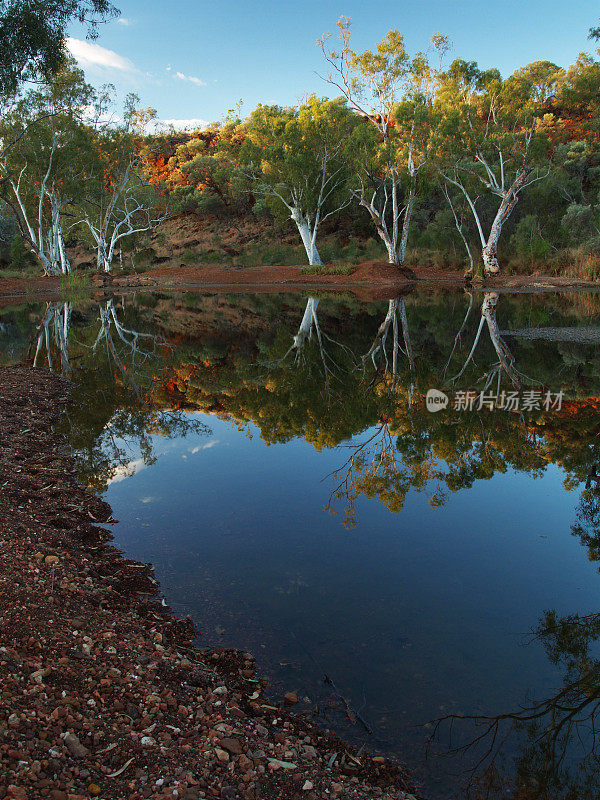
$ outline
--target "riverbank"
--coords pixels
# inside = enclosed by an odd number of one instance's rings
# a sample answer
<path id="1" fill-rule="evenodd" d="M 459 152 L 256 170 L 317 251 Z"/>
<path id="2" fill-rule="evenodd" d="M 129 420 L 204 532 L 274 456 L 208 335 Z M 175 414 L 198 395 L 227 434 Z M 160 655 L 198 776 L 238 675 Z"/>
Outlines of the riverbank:
<path id="1" fill-rule="evenodd" d="M 382 262 L 365 262 L 352 268 L 346 273 L 324 271 L 320 274 L 303 272 L 301 266 L 209 267 L 183 265 L 176 267 L 159 267 L 136 273 L 107 276 L 89 273 L 89 281 L 82 272 L 81 290 L 86 291 L 103 290 L 117 292 L 125 289 L 178 290 L 210 289 L 231 292 L 257 292 L 332 291 L 348 293 L 363 301 L 389 299 L 404 293 L 418 284 L 430 288 L 466 286 L 462 273 L 428 268 L 414 268 L 402 273 L 395 266 Z M 532 275 L 503 275 L 488 279 L 474 287 L 480 290 L 595 290 L 600 288 L 599 282 L 552 275 L 536 274 Z M 0 307 L 12 304 L 14 300 L 60 294 L 60 281 L 58 277 L 0 278 Z M 78 286 L 75 280 L 72 290 L 77 292 Z"/>
<path id="2" fill-rule="evenodd" d="M 100 525 L 112 522 L 110 507 L 77 483 L 74 464 L 65 441 L 52 432 L 52 425 L 68 399 L 69 384 L 46 372 L 19 366 L 0 369 L 0 590 L 4 599 L 0 613 L 0 797 L 15 800 L 60 800 L 170 798 L 259 798 L 283 800 L 294 798 L 411 798 L 412 789 L 406 770 L 381 758 L 359 753 L 305 719 L 287 712 L 285 698 L 264 700 L 265 679 L 257 678 L 252 655 L 230 650 L 201 651 L 195 648 L 195 633 L 189 620 L 177 620 L 159 600 L 151 566 L 127 560 L 110 544 L 111 534 Z"/>

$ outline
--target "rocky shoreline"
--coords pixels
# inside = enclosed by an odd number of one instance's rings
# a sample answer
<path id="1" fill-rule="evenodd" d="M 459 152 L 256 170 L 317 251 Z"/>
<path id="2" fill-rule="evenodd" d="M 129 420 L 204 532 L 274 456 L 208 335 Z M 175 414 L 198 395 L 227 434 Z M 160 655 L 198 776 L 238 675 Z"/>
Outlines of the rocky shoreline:
<path id="1" fill-rule="evenodd" d="M 332 798 L 413 800 L 414 789 L 404 768 L 355 749 L 300 716 L 288 712 L 283 697 L 279 703 L 262 698 L 266 680 L 256 676 L 254 659 L 250 654 L 228 650 L 201 651 L 194 646 L 196 634 L 189 619 L 176 619 L 160 599 L 151 566 L 128 560 L 110 544 L 111 534 L 100 526 L 111 522 L 111 507 L 79 485 L 66 441 L 52 431 L 52 424 L 68 400 L 69 384 L 44 371 L 19 366 L 0 368 L 0 798 L 16 800 L 158 799 L 238 798 L 278 800 Z"/>

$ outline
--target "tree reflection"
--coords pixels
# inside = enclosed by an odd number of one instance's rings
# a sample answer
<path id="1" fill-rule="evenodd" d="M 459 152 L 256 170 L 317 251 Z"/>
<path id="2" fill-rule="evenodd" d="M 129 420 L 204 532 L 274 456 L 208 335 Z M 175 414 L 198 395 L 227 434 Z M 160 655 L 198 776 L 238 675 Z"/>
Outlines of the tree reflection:
<path id="1" fill-rule="evenodd" d="M 472 294 L 468 293 L 468 306 L 455 334 L 450 355 L 443 369 L 437 364 L 428 364 L 426 355 L 421 351 L 416 369 L 414 357 L 409 357 L 403 373 L 395 353 L 411 354 L 410 337 L 404 336 L 405 350 L 399 347 L 398 327 L 393 327 L 398 308 L 397 301 L 390 301 L 387 315 L 363 361 L 371 361 L 375 370 L 374 377 L 366 376 L 378 398 L 379 417 L 374 430 L 363 440 L 349 443 L 351 452 L 342 465 L 332 473 L 336 482 L 327 507 L 333 511 L 338 503 L 345 504 L 345 524 L 354 524 L 356 520 L 356 501 L 362 493 L 368 498 L 375 497 L 394 513 L 401 510 L 410 491 L 427 492 L 431 507 L 443 505 L 450 494 L 470 487 L 478 480 L 486 480 L 511 468 L 538 476 L 553 462 L 563 464 L 567 473 L 565 484 L 568 488 L 578 483 L 590 468 L 589 434 L 598 425 L 586 412 L 586 403 L 566 404 L 565 413 L 556 415 L 539 408 L 527 414 L 473 407 L 460 413 L 445 412 L 431 413 L 427 408 L 423 391 L 414 391 L 419 386 L 440 385 L 451 361 L 464 347 L 465 333 L 474 303 Z M 480 320 L 460 371 L 447 381 L 457 388 L 463 387 L 475 396 L 467 381 L 484 393 L 497 378 L 496 395 L 500 396 L 501 378 L 506 375 L 513 387 L 540 386 L 541 382 L 528 378 L 516 365 L 516 361 L 501 333 L 497 317 L 498 293 L 486 292 L 483 297 Z M 482 347 L 482 330 L 487 330 L 496 361 L 485 367 L 483 376 L 474 361 L 475 350 Z M 385 351 L 387 335 L 392 331 L 392 358 Z M 571 437 L 568 430 L 573 419 L 581 423 Z M 577 415 L 570 418 L 570 408 Z"/>
<path id="2" fill-rule="evenodd" d="M 452 752 L 458 753 L 475 752 L 476 758 L 470 773 L 470 787 L 475 797 L 510 797 L 516 800 L 595 800 L 600 794 L 600 755 L 596 747 L 600 709 L 600 613 L 560 615 L 554 609 L 544 612 L 534 633 L 534 639 L 542 644 L 550 662 L 562 672 L 562 687 L 544 699 L 524 704 L 518 709 L 495 715 L 449 715 L 436 720 L 434 736 L 440 736 L 447 726 L 451 745 L 453 734 L 465 735 L 464 725 L 475 726 L 475 734 Z M 600 484 L 594 468 L 586 482 L 580 498 L 572 531 L 587 549 L 590 561 L 600 561 Z M 520 743 L 515 766 L 504 764 L 503 751 L 510 740 Z"/>
<path id="3" fill-rule="evenodd" d="M 137 459 L 147 466 L 155 462 L 153 437 L 173 438 L 191 433 L 209 434 L 210 430 L 202 423 L 171 407 L 153 404 L 150 390 L 157 374 L 173 352 L 161 335 L 127 326 L 119 316 L 125 314 L 124 309 L 117 309 L 112 298 L 99 305 L 96 321 L 78 329 L 78 337 L 72 345 L 71 321 L 73 308 L 71 303 L 49 303 L 36 331 L 30 351 L 33 365 L 38 366 L 44 356 L 50 370 L 55 372 L 58 364 L 64 377 L 70 376 L 73 369 L 72 349 L 77 351 L 77 383 L 59 427 L 71 442 L 80 476 L 88 486 L 96 491 L 104 491 L 115 476 L 125 477 L 133 473 Z"/>
<path id="4" fill-rule="evenodd" d="M 598 656 L 598 640 L 600 636 L 600 614 L 560 616 L 553 610 L 545 613 L 535 633 L 536 637 L 542 642 L 550 661 L 563 670 L 563 684 L 561 689 L 541 701 L 528 703 L 516 710 L 496 715 L 449 715 L 436 720 L 434 737 L 445 735 L 447 726 L 451 748 L 454 735 L 465 736 L 465 725 L 474 726 L 476 733 L 464 744 L 451 750 L 456 754 L 475 753 L 474 764 L 469 771 L 469 790 L 477 798 L 513 798 L 517 800 L 595 800 L 600 794 L 600 755 L 595 748 L 600 706 L 600 660 Z M 506 764 L 503 753 L 512 739 L 519 745 L 515 764 Z"/>
<path id="5" fill-rule="evenodd" d="M 47 304 L 46 311 L 39 325 L 36 333 L 35 352 L 33 356 L 33 366 L 37 368 L 44 348 L 48 367 L 51 372 L 55 371 L 53 356 L 53 350 L 57 353 L 60 361 L 62 376 L 67 379 L 72 371 L 69 356 L 69 340 L 72 309 L 72 302 L 55 302 Z"/>
<path id="6" fill-rule="evenodd" d="M 343 351 L 343 357 L 352 356 L 351 351 L 345 346 L 322 332 L 319 322 L 317 311 L 320 299 L 310 296 L 307 301 L 304 313 L 298 329 L 289 348 L 282 357 L 270 362 L 270 366 L 284 367 L 292 354 L 295 367 L 302 370 L 302 376 L 305 381 L 312 380 L 318 383 L 317 388 L 323 390 L 330 402 L 331 382 L 339 380 L 340 373 L 344 368 L 332 354 L 332 350 Z M 313 366 L 317 366 L 316 375 L 313 371 Z"/>
<path id="7" fill-rule="evenodd" d="M 415 367 L 406 310 L 405 302 L 402 296 L 389 301 L 387 314 L 378 329 L 375 337 L 369 349 L 362 358 L 363 366 L 369 359 L 376 371 L 382 371 L 386 375 L 390 375 L 394 384 L 398 377 L 398 363 L 400 355 L 404 354 L 407 359 L 411 376 L 414 380 Z M 391 341 L 391 369 L 386 344 L 391 327 L 392 332 Z M 404 348 L 401 347 L 398 326 L 400 321 Z"/>
<path id="8" fill-rule="evenodd" d="M 483 376 L 483 391 L 487 390 L 494 380 L 498 379 L 498 390 L 499 394 L 501 377 L 506 375 L 514 387 L 520 388 L 527 378 L 515 368 L 515 360 L 502 335 L 497 320 L 497 308 L 499 296 L 497 292 L 486 292 L 483 299 L 479 324 L 472 346 L 460 371 L 455 375 L 446 381 L 446 385 L 453 384 L 462 377 L 473 358 L 478 345 L 485 322 L 486 323 L 492 345 L 499 361 L 492 365 Z M 449 364 L 470 313 L 472 305 L 472 295 L 465 319 L 455 339 L 453 348 L 446 369 Z"/>

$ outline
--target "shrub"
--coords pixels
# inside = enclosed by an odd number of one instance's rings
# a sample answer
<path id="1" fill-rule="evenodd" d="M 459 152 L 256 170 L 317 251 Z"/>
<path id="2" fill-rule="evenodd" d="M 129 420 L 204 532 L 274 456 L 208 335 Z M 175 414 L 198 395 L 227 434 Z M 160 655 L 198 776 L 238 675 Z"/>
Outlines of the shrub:
<path id="1" fill-rule="evenodd" d="M 10 268 L 18 270 L 23 270 L 35 264 L 35 258 L 27 246 L 24 240 L 20 234 L 16 234 L 11 241 L 9 252 L 10 260 Z"/>

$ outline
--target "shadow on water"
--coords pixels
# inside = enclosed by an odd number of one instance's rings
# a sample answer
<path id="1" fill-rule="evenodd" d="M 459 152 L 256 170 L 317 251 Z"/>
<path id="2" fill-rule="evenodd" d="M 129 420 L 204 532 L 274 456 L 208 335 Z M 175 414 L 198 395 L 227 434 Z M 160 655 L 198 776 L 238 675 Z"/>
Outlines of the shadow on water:
<path id="1" fill-rule="evenodd" d="M 285 295 L 139 294 L 76 307 L 71 303 L 29 304 L 0 316 L 0 352 L 3 362 L 21 359 L 60 373 L 74 382 L 73 401 L 60 426 L 74 449 L 82 479 L 92 490 L 106 493 L 120 522 L 115 538 L 129 554 L 153 559 L 167 598 L 176 609 L 192 613 L 206 632 L 203 640 L 257 648 L 274 693 L 299 687 L 303 711 L 371 749 L 400 756 L 417 768 L 429 798 L 474 797 L 563 800 L 598 797 L 600 789 L 596 726 L 600 695 L 600 615 L 595 608 L 598 574 L 590 564 L 600 560 L 600 307 L 597 296 L 408 292 L 383 304 Z M 201 468 L 192 465 L 191 456 L 204 458 Z"/>

